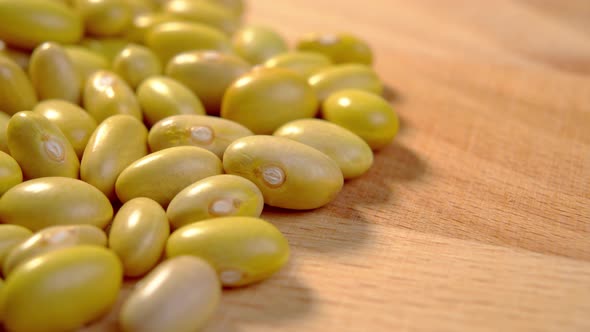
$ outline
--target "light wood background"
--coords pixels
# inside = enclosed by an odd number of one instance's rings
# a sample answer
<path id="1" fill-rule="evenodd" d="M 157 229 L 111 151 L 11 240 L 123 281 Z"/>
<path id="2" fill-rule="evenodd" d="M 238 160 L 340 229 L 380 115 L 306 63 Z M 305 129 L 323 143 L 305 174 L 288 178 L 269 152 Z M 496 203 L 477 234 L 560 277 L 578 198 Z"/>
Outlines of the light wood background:
<path id="1" fill-rule="evenodd" d="M 590 331 L 590 0 L 497 0 L 489 2 L 466 0 L 271 0 L 251 0 L 249 21 L 275 27 L 292 41 L 305 32 L 353 32 L 371 43 L 377 58 L 376 69 L 389 88 L 388 96 L 401 117 L 403 127 L 394 144 L 380 152 L 371 171 L 362 178 L 348 182 L 336 201 L 324 208 L 307 213 L 264 212 L 264 216 L 284 231 L 292 246 L 292 258 L 288 266 L 273 278 L 256 286 L 224 292 L 222 305 L 206 332 L 289 331 Z"/>

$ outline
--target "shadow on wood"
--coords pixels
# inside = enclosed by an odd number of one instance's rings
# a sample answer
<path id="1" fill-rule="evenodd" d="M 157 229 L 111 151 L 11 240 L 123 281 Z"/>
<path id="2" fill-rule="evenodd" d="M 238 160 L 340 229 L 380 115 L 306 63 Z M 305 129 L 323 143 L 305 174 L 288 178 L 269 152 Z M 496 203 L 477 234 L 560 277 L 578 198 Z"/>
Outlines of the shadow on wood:
<path id="1" fill-rule="evenodd" d="M 351 194 L 354 198 L 354 193 L 347 194 L 351 189 L 346 186 L 333 202 L 319 209 L 307 211 L 292 211 L 265 206 L 262 217 L 272 222 L 287 238 L 293 248 L 323 252 L 338 250 L 346 250 L 363 245 L 368 241 L 369 234 L 368 223 L 360 212 L 356 211 L 348 199 Z"/>
<path id="2" fill-rule="evenodd" d="M 256 326 L 278 327 L 288 320 L 301 320 L 314 310 L 314 296 L 312 290 L 304 284 L 291 271 L 294 264 L 290 265 L 278 274 L 263 282 L 243 288 L 229 289 L 224 290 L 221 304 L 205 332 L 230 332 L 247 331 Z"/>
<path id="3" fill-rule="evenodd" d="M 404 98 L 402 96 L 399 92 L 399 91 L 387 84 L 384 87 L 382 96 L 388 101 L 391 103 L 396 104 L 402 103 L 404 102 Z"/>
<path id="4" fill-rule="evenodd" d="M 366 174 L 359 178 L 348 181 L 346 185 L 351 192 L 347 191 L 343 194 L 349 196 L 346 200 L 353 205 L 367 205 L 380 204 L 384 202 L 391 202 L 391 196 L 397 183 L 404 181 L 417 181 L 427 173 L 427 165 L 419 156 L 416 152 L 397 142 L 393 142 L 392 144 L 381 150 L 376 152 L 373 166 Z"/>
<path id="5" fill-rule="evenodd" d="M 427 168 L 425 162 L 414 152 L 408 148 L 398 143 L 394 143 L 376 154 L 373 167 L 364 175 L 356 179 L 346 181 L 343 189 L 334 201 L 324 207 L 310 211 L 293 211 L 265 206 L 263 217 L 272 222 L 283 232 L 293 247 L 320 252 L 325 252 L 354 249 L 367 244 L 371 240 L 372 207 L 386 203 L 390 205 L 395 204 L 394 190 L 397 184 L 403 181 L 418 181 L 426 172 Z"/>

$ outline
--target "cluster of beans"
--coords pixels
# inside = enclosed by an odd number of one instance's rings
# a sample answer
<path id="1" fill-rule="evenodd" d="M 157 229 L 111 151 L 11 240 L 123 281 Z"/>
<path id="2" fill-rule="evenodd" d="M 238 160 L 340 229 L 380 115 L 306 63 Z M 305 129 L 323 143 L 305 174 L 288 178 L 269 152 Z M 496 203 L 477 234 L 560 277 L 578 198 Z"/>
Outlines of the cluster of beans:
<path id="1" fill-rule="evenodd" d="M 98 319 L 111 310 L 118 297 L 124 278 L 141 278 L 117 314 L 122 331 L 195 331 L 202 327 L 217 308 L 223 287 L 239 287 L 258 282 L 278 271 L 289 259 L 289 246 L 283 235 L 270 223 L 259 218 L 265 205 L 287 209 L 308 210 L 326 205 L 336 197 L 346 180 L 363 175 L 373 164 L 373 151 L 389 144 L 398 131 L 398 119 L 390 106 L 381 96 L 383 86 L 371 66 L 373 57 L 367 44 L 350 34 L 314 34 L 301 37 L 293 51 L 281 36 L 267 27 L 241 25 L 244 8 L 241 0 L 0 0 L 0 222 L 0 296 L 0 319 L 8 331 L 70 331 Z"/>

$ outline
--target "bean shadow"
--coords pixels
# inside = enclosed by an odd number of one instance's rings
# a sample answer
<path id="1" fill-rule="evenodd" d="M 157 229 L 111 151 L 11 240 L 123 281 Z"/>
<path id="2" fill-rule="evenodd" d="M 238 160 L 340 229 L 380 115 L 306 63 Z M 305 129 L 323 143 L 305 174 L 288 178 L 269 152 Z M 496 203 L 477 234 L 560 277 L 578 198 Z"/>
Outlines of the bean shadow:
<path id="1" fill-rule="evenodd" d="M 396 142 L 376 153 L 373 167 L 364 175 L 356 179 L 346 181 L 342 190 L 334 201 L 319 209 L 308 211 L 294 211 L 266 206 L 261 217 L 272 222 L 287 238 L 294 249 L 309 250 L 317 252 L 330 252 L 342 250 L 349 250 L 367 245 L 373 236 L 371 226 L 378 222 L 376 216 L 381 206 L 390 207 L 395 204 L 395 188 L 401 183 L 412 181 L 418 181 L 427 171 L 426 163 L 412 150 L 399 142 Z"/>
<path id="2" fill-rule="evenodd" d="M 118 320 L 122 305 L 128 297 L 134 288 L 135 284 L 141 279 L 138 278 L 136 279 L 126 279 L 119 293 L 119 295 L 115 304 L 107 314 L 100 318 L 96 321 L 88 324 L 84 327 L 76 331 L 78 332 L 118 332 L 122 331 L 119 325 Z"/>
<path id="3" fill-rule="evenodd" d="M 319 252 L 329 252 L 343 250 L 349 250 L 367 244 L 370 238 L 369 222 L 362 213 L 346 200 L 353 196 L 349 188 L 345 187 L 336 200 L 326 206 L 315 210 L 295 212 L 271 207 L 265 207 L 262 217 L 271 222 L 286 236 L 295 253 L 299 250 Z"/>
<path id="4" fill-rule="evenodd" d="M 384 87 L 383 93 L 382 95 L 394 108 L 397 111 L 397 106 L 404 103 L 405 101 L 404 97 L 400 93 L 399 91 L 386 84 Z M 407 122 L 403 116 L 397 112 L 398 117 L 399 125 L 399 133 L 402 133 L 406 131 L 408 126 Z"/>
<path id="5" fill-rule="evenodd" d="M 387 203 L 393 203 L 392 199 L 394 187 L 402 182 L 418 181 L 427 173 L 427 164 L 416 152 L 399 142 L 395 142 L 379 151 L 375 152 L 374 163 L 372 167 L 366 174 L 359 178 L 347 182 L 346 186 L 350 188 L 354 196 L 348 199 L 356 205 L 371 205 Z"/>
<path id="6" fill-rule="evenodd" d="M 220 306 L 204 332 L 235 332 L 246 331 L 258 326 L 271 327 L 278 329 L 288 321 L 305 319 L 314 309 L 316 300 L 312 290 L 297 277 L 293 261 L 278 274 L 263 282 L 243 288 L 229 289 L 224 290 Z"/>
<path id="7" fill-rule="evenodd" d="M 385 84 L 384 87 L 382 96 L 391 103 L 393 103 L 397 104 L 402 103 L 405 101 L 403 97 L 399 91 L 388 84 Z"/>

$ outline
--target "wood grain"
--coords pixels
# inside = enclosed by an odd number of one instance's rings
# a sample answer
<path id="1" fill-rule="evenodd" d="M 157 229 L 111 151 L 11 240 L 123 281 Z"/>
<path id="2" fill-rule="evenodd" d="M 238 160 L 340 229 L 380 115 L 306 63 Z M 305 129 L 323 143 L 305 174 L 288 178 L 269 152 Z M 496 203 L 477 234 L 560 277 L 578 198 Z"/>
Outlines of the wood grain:
<path id="1" fill-rule="evenodd" d="M 292 260 L 284 270 L 266 282 L 248 288 L 224 292 L 222 306 L 206 331 L 590 331 L 590 1 L 502 0 L 487 3 L 464 0 L 383 0 L 359 1 L 275 0 L 271 1 L 250 1 L 250 22 L 272 26 L 293 41 L 306 32 L 321 31 L 329 32 L 350 31 L 368 40 L 377 55 L 376 69 L 388 87 L 387 96 L 401 116 L 403 127 L 395 143 L 377 154 L 375 167 L 364 177 L 349 182 L 333 204 L 313 212 L 295 213 L 269 209 L 263 214 L 286 234 L 292 246 Z M 99 326 L 104 329 L 114 329 L 112 321 Z"/>

